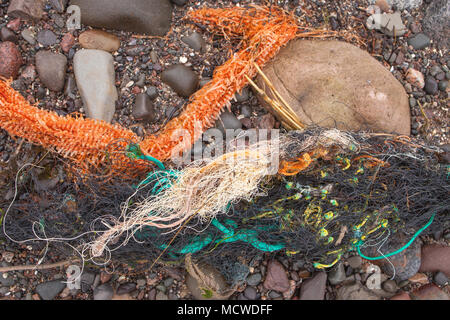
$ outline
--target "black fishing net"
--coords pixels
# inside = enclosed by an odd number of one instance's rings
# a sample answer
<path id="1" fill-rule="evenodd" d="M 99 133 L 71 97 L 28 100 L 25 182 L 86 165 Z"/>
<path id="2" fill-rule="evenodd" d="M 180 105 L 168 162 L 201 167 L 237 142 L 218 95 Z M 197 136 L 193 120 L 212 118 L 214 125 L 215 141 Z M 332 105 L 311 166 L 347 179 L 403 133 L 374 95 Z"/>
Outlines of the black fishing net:
<path id="1" fill-rule="evenodd" d="M 133 267 L 146 268 L 156 262 L 179 262 L 189 253 L 216 266 L 230 279 L 244 279 L 248 272 L 247 263 L 260 253 L 279 254 L 304 258 L 318 268 L 331 267 L 345 253 L 356 249 L 358 245 L 392 236 L 401 231 L 411 235 L 431 221 L 431 225 L 423 231 L 422 235 L 449 228 L 449 163 L 439 163 L 440 149 L 421 144 L 408 138 L 385 135 L 347 134 L 351 139 L 346 148 L 331 143 L 324 154 L 305 169 L 290 176 L 279 175 L 266 177 L 260 188 L 266 192 L 250 202 L 242 201 L 229 205 L 228 210 L 207 221 L 192 219 L 180 229 L 171 231 L 148 227 L 139 228 L 127 242 L 125 235 L 112 241 L 107 252 L 102 257 L 94 259 L 95 263 L 112 262 L 128 263 Z M 77 183 L 62 178 L 49 190 L 36 190 L 35 167 L 17 176 L 17 196 L 11 205 L 11 199 L 1 201 L 2 217 L 7 236 L 19 241 L 40 238 L 42 243 L 68 256 L 77 254 L 74 248 L 81 250 L 85 244 L 94 241 L 101 232 L 109 229 L 105 222 L 118 220 L 125 201 L 131 207 L 152 195 L 152 185 L 136 189 L 138 182 L 120 181 L 99 182 L 94 179 L 77 179 Z M 292 162 L 321 142 L 321 128 L 304 132 L 292 132 L 287 135 L 289 143 L 282 146 L 283 160 Z"/>

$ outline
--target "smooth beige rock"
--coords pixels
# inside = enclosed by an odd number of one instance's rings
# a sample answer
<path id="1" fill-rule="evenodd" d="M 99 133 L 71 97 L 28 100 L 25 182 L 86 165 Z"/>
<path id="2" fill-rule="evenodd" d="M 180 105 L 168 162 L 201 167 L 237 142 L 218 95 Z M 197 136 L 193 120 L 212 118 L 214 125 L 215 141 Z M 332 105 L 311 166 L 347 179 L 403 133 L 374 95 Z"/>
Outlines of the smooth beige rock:
<path id="1" fill-rule="evenodd" d="M 110 52 L 113 52 L 118 50 L 120 46 L 120 42 L 119 38 L 114 35 L 104 31 L 95 29 L 93 30 L 89 30 L 82 33 L 79 37 L 79 41 L 82 47 L 86 49 L 95 49 L 102 50 Z"/>
<path id="2" fill-rule="evenodd" d="M 118 98 L 118 94 L 115 85 L 115 78 L 114 63 L 112 55 L 106 51 L 90 49 L 83 49 L 76 52 L 73 60 L 74 72 L 77 85 L 84 103 L 84 107 L 87 117 L 94 119 L 103 120 L 110 123 L 113 118 L 115 110 L 115 103 Z"/>
<path id="3" fill-rule="evenodd" d="M 410 113 L 407 95 L 403 87 L 388 70 L 366 52 L 348 43 L 337 41 L 303 40 L 298 39 L 290 42 L 286 47 L 281 50 L 274 60 L 266 65 L 263 70 L 278 91 L 296 112 L 302 122 L 307 125 L 317 125 L 330 128 L 335 127 L 342 130 L 358 131 L 363 130 L 410 135 Z M 256 81 L 261 88 L 265 86 L 262 80 L 259 76 Z M 268 106 L 261 98 L 262 105 Z"/>

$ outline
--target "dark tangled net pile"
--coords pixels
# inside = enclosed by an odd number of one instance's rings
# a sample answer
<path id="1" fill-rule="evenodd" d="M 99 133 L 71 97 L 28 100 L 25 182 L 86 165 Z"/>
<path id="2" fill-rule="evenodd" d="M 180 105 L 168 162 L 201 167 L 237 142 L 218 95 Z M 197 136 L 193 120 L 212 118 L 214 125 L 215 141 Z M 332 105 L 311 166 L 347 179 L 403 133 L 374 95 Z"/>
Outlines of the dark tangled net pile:
<path id="1" fill-rule="evenodd" d="M 224 269 L 224 261 L 248 261 L 258 253 L 264 252 L 285 254 L 303 258 L 320 266 L 329 266 L 336 262 L 342 254 L 355 249 L 355 244 L 391 236 L 400 231 L 411 236 L 434 216 L 434 222 L 422 234 L 429 234 L 449 227 L 449 164 L 439 162 L 439 148 L 425 146 L 409 139 L 387 135 L 372 135 L 348 133 L 357 143 L 357 147 L 348 149 L 331 146 L 327 155 L 317 160 L 305 170 L 291 176 L 278 175 L 266 178 L 262 188 L 267 191 L 265 196 L 259 197 L 250 202 L 241 202 L 231 205 L 228 211 L 217 215 L 214 222 L 203 223 L 197 218 L 184 225 L 179 233 L 162 231 L 155 228 L 141 228 L 127 244 L 117 238 L 104 260 L 97 259 L 98 264 L 107 261 L 127 263 L 135 267 L 147 267 L 158 259 L 162 262 L 181 260 L 188 252 Z M 122 203 L 137 191 L 129 181 L 110 181 L 106 184 L 95 179 L 80 179 L 80 183 L 61 182 L 52 189 L 41 193 L 37 196 L 34 179 L 21 179 L 18 183 L 18 196 L 4 219 L 4 228 L 9 236 L 16 240 L 22 240 L 35 238 L 55 239 L 49 244 L 68 256 L 74 254 L 74 250 L 68 244 L 79 249 L 86 243 L 93 241 L 106 226 L 100 222 L 109 216 L 119 217 Z M 301 132 L 288 133 L 291 143 L 285 145 L 282 154 L 288 154 L 291 161 L 306 151 L 304 141 L 321 135 L 320 128 Z M 138 191 L 129 204 L 138 203 L 151 195 L 151 185 Z M 3 200 L 1 206 L 3 215 L 11 202 Z M 233 233 L 226 233 L 220 226 Z"/>

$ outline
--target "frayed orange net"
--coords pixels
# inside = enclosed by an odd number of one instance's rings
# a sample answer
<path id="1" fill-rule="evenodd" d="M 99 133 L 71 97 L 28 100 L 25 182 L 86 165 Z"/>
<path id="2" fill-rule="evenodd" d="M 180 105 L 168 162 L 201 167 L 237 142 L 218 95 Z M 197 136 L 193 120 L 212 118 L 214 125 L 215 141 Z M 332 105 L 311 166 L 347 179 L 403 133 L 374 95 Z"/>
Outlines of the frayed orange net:
<path id="1" fill-rule="evenodd" d="M 211 81 L 192 96 L 190 102 L 180 116 L 169 121 L 159 134 L 148 136 L 142 141 L 131 131 L 118 125 L 113 125 L 100 121 L 78 117 L 62 117 L 53 112 L 42 110 L 31 105 L 6 83 L 0 80 L 0 127 L 8 131 L 11 135 L 21 137 L 55 151 L 72 160 L 75 165 L 86 173 L 98 168 L 108 159 L 113 172 L 125 172 L 130 169 L 124 152 L 106 153 L 109 145 L 116 143 L 116 147 L 125 149 L 130 142 L 139 143 L 142 152 L 164 161 L 170 159 L 178 146 L 179 152 L 189 149 L 205 130 L 213 126 L 215 121 L 225 106 L 229 106 L 234 94 L 244 88 L 248 82 L 245 76 L 252 78 L 257 74 L 254 63 L 261 67 L 275 56 L 279 49 L 296 36 L 307 37 L 325 35 L 328 31 L 315 31 L 298 34 L 299 30 L 294 18 L 278 8 L 255 6 L 249 9 L 237 7 L 222 9 L 201 9 L 190 12 L 188 17 L 194 21 L 208 25 L 215 32 L 222 33 L 225 37 L 240 36 L 244 44 L 241 50 L 237 52 L 223 65 L 217 68 Z M 187 138 L 183 133 L 189 133 Z"/>

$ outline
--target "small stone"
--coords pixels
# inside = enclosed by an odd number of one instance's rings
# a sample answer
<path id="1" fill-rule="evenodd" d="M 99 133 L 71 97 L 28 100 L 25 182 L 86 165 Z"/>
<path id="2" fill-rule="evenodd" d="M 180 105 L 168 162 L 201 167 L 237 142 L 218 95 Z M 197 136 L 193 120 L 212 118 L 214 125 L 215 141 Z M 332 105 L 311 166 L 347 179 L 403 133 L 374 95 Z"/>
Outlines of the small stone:
<path id="1" fill-rule="evenodd" d="M 300 289 L 300 295 L 299 300 L 324 300 L 326 287 L 327 275 L 325 272 L 319 272 L 314 275 L 314 277 L 303 282 Z"/>
<path id="2" fill-rule="evenodd" d="M 4 42 L 7 41 L 14 42 L 12 43 L 17 43 L 17 38 L 14 32 L 8 28 L 6 27 L 2 27 L 0 31 L 0 40 Z"/>
<path id="3" fill-rule="evenodd" d="M 48 51 L 39 51 L 36 55 L 36 67 L 39 77 L 44 84 L 47 88 L 53 91 L 58 92 L 62 91 L 64 87 L 66 71 L 67 67 L 67 58 L 63 54 L 55 53 Z"/>
<path id="4" fill-rule="evenodd" d="M 168 300 L 168 296 L 164 293 L 160 291 L 158 291 L 156 295 L 155 300 Z"/>
<path id="5" fill-rule="evenodd" d="M 152 86 L 151 86 L 147 88 L 146 93 L 150 98 L 151 99 L 153 100 L 157 98 L 158 96 L 158 92 L 156 87 Z"/>
<path id="6" fill-rule="evenodd" d="M 428 284 L 429 282 L 428 278 L 425 274 L 421 273 L 418 273 L 408 279 L 411 283 Z"/>
<path id="7" fill-rule="evenodd" d="M 434 284 L 428 284 L 423 286 L 411 293 L 412 298 L 415 300 L 450 300 L 450 299 L 449 295 L 442 290 L 437 286 Z"/>
<path id="8" fill-rule="evenodd" d="M 236 92 L 235 97 L 236 101 L 239 103 L 241 103 L 247 101 L 249 98 L 249 91 L 247 87 L 244 87 L 241 92 Z"/>
<path id="9" fill-rule="evenodd" d="M 14 18 L 18 17 L 27 20 L 33 19 L 34 20 L 39 20 L 43 17 L 43 12 L 44 0 L 11 0 L 8 9 L 7 14 Z"/>
<path id="10" fill-rule="evenodd" d="M 417 102 L 415 98 L 414 97 L 410 97 L 409 99 L 409 103 L 411 108 L 415 106 L 416 106 Z"/>
<path id="11" fill-rule="evenodd" d="M 447 277 L 450 277 L 450 247 L 446 246 L 438 245 L 427 245 L 422 248 L 422 262 L 420 268 L 420 272 L 438 272 L 440 271 L 447 275 Z"/>
<path id="12" fill-rule="evenodd" d="M 64 51 L 62 52 L 68 53 L 75 43 L 75 39 L 73 35 L 70 33 L 66 33 L 63 37 L 60 44 L 61 48 Z"/>
<path id="13" fill-rule="evenodd" d="M 346 276 L 344 266 L 342 263 L 338 263 L 329 273 L 328 275 L 328 279 L 331 285 L 336 285 L 342 282 L 346 279 Z"/>
<path id="14" fill-rule="evenodd" d="M 156 52 L 157 51 L 152 50 L 150 53 L 150 56 L 152 63 L 156 64 L 157 62 L 158 64 L 158 56 Z"/>
<path id="15" fill-rule="evenodd" d="M 448 86 L 448 81 L 442 80 L 444 81 L 440 81 L 438 85 L 439 90 L 445 92 Z"/>
<path id="16" fill-rule="evenodd" d="M 17 18 L 12 20 L 8 23 L 7 23 L 6 27 L 16 32 L 20 29 L 21 25 L 21 19 L 19 18 Z"/>
<path id="17" fill-rule="evenodd" d="M 391 7 L 390 6 L 386 0 L 376 0 L 375 5 L 377 5 L 381 10 L 383 12 L 387 13 L 391 11 Z"/>
<path id="18" fill-rule="evenodd" d="M 181 96 L 187 98 L 197 90 L 199 79 L 196 73 L 190 68 L 182 64 L 177 64 L 170 67 L 161 74 L 162 81 L 168 85 L 176 92 Z"/>
<path id="19" fill-rule="evenodd" d="M 43 300 L 53 300 L 58 294 L 62 292 L 66 285 L 65 283 L 59 280 L 54 280 L 56 281 L 52 281 L 39 284 L 36 288 L 36 291 Z"/>
<path id="20" fill-rule="evenodd" d="M 76 88 L 76 84 L 75 79 L 72 75 L 69 75 L 67 78 L 64 90 L 64 94 L 67 96 L 69 96 L 73 94 Z"/>
<path id="21" fill-rule="evenodd" d="M 21 75 L 24 79 L 29 80 L 31 81 L 35 79 L 36 75 L 36 70 L 34 66 L 33 65 L 29 65 L 22 71 Z"/>
<path id="22" fill-rule="evenodd" d="M 94 289 L 94 293 L 93 294 L 94 300 L 111 300 L 114 294 L 113 288 L 112 288 L 111 284 L 107 283 L 105 283 L 103 284 L 98 286 Z"/>
<path id="23" fill-rule="evenodd" d="M 90 118 L 101 120 L 108 122 L 112 121 L 115 111 L 115 105 L 118 98 L 117 90 L 115 86 L 115 80 L 114 61 L 112 55 L 106 51 L 90 49 L 83 49 L 76 52 L 73 60 L 74 72 L 78 88 L 83 99 L 86 115 Z"/>
<path id="24" fill-rule="evenodd" d="M 347 259 L 347 263 L 354 269 L 360 269 L 362 265 L 362 258 L 359 256 L 353 256 Z"/>
<path id="25" fill-rule="evenodd" d="M 380 300 L 381 298 L 377 296 L 377 295 L 366 288 L 360 283 L 359 282 L 355 282 L 355 283 L 342 286 L 337 290 L 336 300 Z"/>
<path id="26" fill-rule="evenodd" d="M 25 41 L 26 40 L 30 45 L 34 46 L 36 43 L 36 41 L 34 33 L 29 29 L 24 29 L 21 33 L 21 35 Z"/>
<path id="27" fill-rule="evenodd" d="M 430 70 L 430 72 L 431 76 L 435 77 L 438 74 L 442 72 L 442 69 L 437 65 L 433 66 Z"/>
<path id="28" fill-rule="evenodd" d="M 443 272 L 439 271 L 434 276 L 434 282 L 440 286 L 445 286 L 449 283 L 449 279 L 448 278 Z"/>
<path id="29" fill-rule="evenodd" d="M 389 299 L 392 300 L 411 300 L 411 299 L 410 295 L 406 292 L 404 292 L 404 291 L 396 295 Z"/>
<path id="30" fill-rule="evenodd" d="M 433 95 L 437 93 L 438 91 L 438 85 L 437 81 L 433 78 L 431 77 L 427 77 L 425 81 L 425 86 L 424 88 L 425 92 L 431 95 Z"/>
<path id="31" fill-rule="evenodd" d="M 52 18 L 57 27 L 62 28 L 64 28 L 65 24 L 65 22 L 63 18 L 58 14 L 51 14 L 51 20 Z"/>
<path id="32" fill-rule="evenodd" d="M 7 287 L 14 285 L 14 280 L 12 276 L 6 273 L 1 273 L 0 271 L 0 285 Z"/>
<path id="33" fill-rule="evenodd" d="M 110 52 L 113 52 L 118 50 L 120 46 L 120 42 L 119 38 L 114 35 L 101 30 L 93 30 L 89 30 L 82 33 L 79 37 L 79 41 L 82 47 L 88 49 L 95 49 L 102 50 Z"/>
<path id="34" fill-rule="evenodd" d="M 138 80 L 135 84 L 136 86 L 140 87 L 144 87 L 146 79 L 146 75 L 144 74 L 140 74 Z"/>
<path id="35" fill-rule="evenodd" d="M 127 55 L 131 57 L 138 56 L 145 50 L 145 46 L 140 45 L 136 45 L 134 46 L 128 47 L 125 52 Z M 132 61 L 131 59 L 130 61 Z"/>
<path id="36" fill-rule="evenodd" d="M 414 49 L 418 50 L 423 49 L 429 46 L 430 42 L 430 38 L 424 34 L 423 33 L 419 33 L 413 37 L 408 39 L 408 44 L 412 46 Z"/>
<path id="37" fill-rule="evenodd" d="M 367 20 L 366 25 L 368 29 L 375 29 L 380 31 L 389 36 L 398 36 L 396 37 L 402 36 L 406 33 L 407 29 L 402 21 L 400 12 L 393 13 L 375 13 L 370 16 Z"/>
<path id="38" fill-rule="evenodd" d="M 260 283 L 262 279 L 262 275 L 259 273 L 256 273 L 249 275 L 246 280 L 248 285 L 251 286 L 256 286 Z"/>
<path id="39" fill-rule="evenodd" d="M 1 255 L 2 259 L 8 263 L 11 263 L 13 258 L 14 258 L 14 253 L 12 252 L 4 251 Z"/>
<path id="40" fill-rule="evenodd" d="M 119 286 L 116 293 L 118 295 L 122 295 L 127 294 L 131 292 L 136 289 L 136 284 L 134 283 L 124 283 Z"/>
<path id="41" fill-rule="evenodd" d="M 425 85 L 425 82 L 423 74 L 421 72 L 411 68 L 407 70 L 406 76 L 406 80 L 410 83 L 418 88 L 422 89 Z"/>
<path id="42" fill-rule="evenodd" d="M 241 115 L 242 115 L 246 118 L 250 118 L 252 115 L 252 108 L 250 106 L 246 105 L 245 105 L 241 107 L 240 111 Z"/>
<path id="43" fill-rule="evenodd" d="M 50 3 L 55 10 L 60 13 L 63 13 L 67 4 L 68 0 L 50 0 Z"/>
<path id="44" fill-rule="evenodd" d="M 23 60 L 20 52 L 18 48 L 14 43 L 10 42 L 2 42 L 0 45 L 0 76 L 7 78 L 13 78 L 13 79 L 17 78 L 19 70 L 23 63 Z"/>
<path id="45" fill-rule="evenodd" d="M 182 37 L 182 41 L 188 45 L 190 47 L 196 51 L 200 52 L 204 52 L 204 51 L 206 47 L 206 43 L 201 34 L 197 33 L 198 32 L 194 32 L 190 34 L 190 35 Z"/>
<path id="46" fill-rule="evenodd" d="M 393 280 L 387 280 L 383 282 L 382 287 L 385 291 L 393 293 L 397 292 L 398 288 L 396 282 Z"/>
<path id="47" fill-rule="evenodd" d="M 144 120 L 150 122 L 154 122 L 156 119 L 156 114 L 154 105 L 150 98 L 147 94 L 143 93 L 137 95 L 135 104 L 133 108 L 132 114 L 135 119 L 140 120 Z"/>
<path id="48" fill-rule="evenodd" d="M 244 292 L 245 297 L 249 299 L 250 300 L 257 300 L 259 295 L 257 291 L 254 287 L 247 287 Z"/>
<path id="49" fill-rule="evenodd" d="M 269 290 L 274 290 L 280 292 L 284 292 L 289 290 L 290 286 L 288 278 L 285 270 L 282 264 L 276 260 L 272 260 L 268 263 L 266 277 L 264 283 L 264 287 Z"/>
<path id="50" fill-rule="evenodd" d="M 40 31 L 37 36 L 37 41 L 42 45 L 45 47 L 54 45 L 57 41 L 58 40 L 56 35 L 50 30 L 45 29 L 41 31 Z"/>
<path id="51" fill-rule="evenodd" d="M 140 288 L 142 288 L 146 286 L 147 282 L 147 280 L 145 279 L 138 279 L 136 283 L 137 283 L 137 287 Z"/>
<path id="52" fill-rule="evenodd" d="M 242 128 L 242 123 L 237 119 L 235 115 L 227 110 L 227 111 L 222 112 L 219 117 L 215 124 L 215 127 L 225 133 L 225 130 L 230 129 L 237 130 Z"/>
<path id="53" fill-rule="evenodd" d="M 186 4 L 187 0 L 171 0 L 171 2 L 177 5 L 181 6 L 185 4 Z"/>

